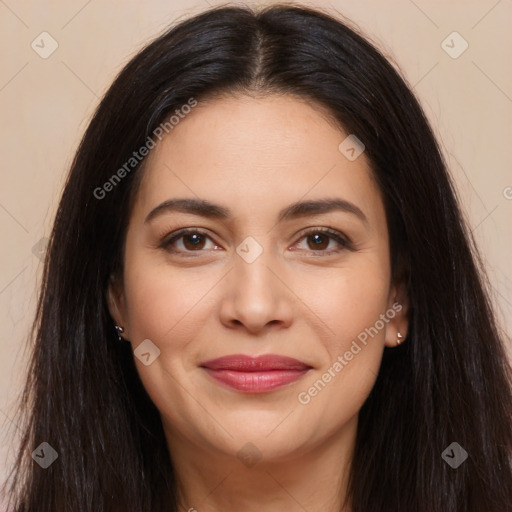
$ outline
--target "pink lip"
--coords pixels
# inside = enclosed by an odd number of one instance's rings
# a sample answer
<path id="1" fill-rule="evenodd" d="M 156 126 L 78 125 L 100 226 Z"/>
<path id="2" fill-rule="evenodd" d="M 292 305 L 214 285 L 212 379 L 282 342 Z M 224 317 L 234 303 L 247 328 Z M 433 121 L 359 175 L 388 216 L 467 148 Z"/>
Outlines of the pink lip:
<path id="1" fill-rule="evenodd" d="M 297 380 L 312 367 L 294 358 L 269 354 L 256 357 L 252 357 L 240 354 L 236 354 L 206 361 L 199 365 L 212 377 L 223 384 L 242 392 L 259 393 L 266 392 Z"/>

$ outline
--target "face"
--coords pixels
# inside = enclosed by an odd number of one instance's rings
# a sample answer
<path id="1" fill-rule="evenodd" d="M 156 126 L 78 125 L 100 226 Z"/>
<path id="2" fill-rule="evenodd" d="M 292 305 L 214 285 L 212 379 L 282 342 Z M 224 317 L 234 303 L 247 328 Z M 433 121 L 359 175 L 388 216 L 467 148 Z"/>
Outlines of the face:
<path id="1" fill-rule="evenodd" d="M 198 104 L 151 152 L 129 222 L 126 241 L 124 275 L 109 288 L 110 311 L 117 324 L 125 328 L 123 336 L 132 343 L 137 370 L 148 393 L 160 412 L 169 443 L 173 438 L 222 455 L 234 455 L 247 443 L 251 443 L 268 459 L 290 457 L 354 428 L 359 410 L 375 382 L 384 346 L 396 347 L 397 331 L 406 337 L 406 305 L 402 290 L 391 282 L 388 232 L 383 201 L 364 153 L 355 159 L 347 141 L 339 148 L 348 135 L 333 125 L 323 116 L 319 107 L 290 96 L 269 96 L 262 99 L 231 97 Z"/>

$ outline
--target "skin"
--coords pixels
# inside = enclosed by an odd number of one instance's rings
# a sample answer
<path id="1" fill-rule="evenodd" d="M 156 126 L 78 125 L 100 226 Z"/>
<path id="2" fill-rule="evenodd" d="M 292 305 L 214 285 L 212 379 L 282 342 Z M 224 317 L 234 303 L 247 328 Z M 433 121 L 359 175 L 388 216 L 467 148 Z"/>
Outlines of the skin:
<path id="1" fill-rule="evenodd" d="M 407 302 L 402 285 L 391 282 L 388 230 L 382 198 L 364 153 L 351 162 L 337 148 L 347 135 L 328 120 L 320 106 L 286 95 L 260 98 L 228 96 L 200 103 L 151 151 L 128 225 L 123 276 L 113 280 L 108 290 L 109 308 L 114 321 L 125 328 L 123 336 L 135 348 L 147 338 L 159 348 L 160 354 L 148 367 L 134 357 L 144 387 L 161 414 L 169 450 L 178 477 L 182 509 L 200 511 L 340 511 L 356 434 L 358 412 L 375 383 L 384 347 L 396 347 L 397 332 L 407 337 Z M 297 381 L 263 394 L 246 394 L 220 385 L 198 366 L 204 360 L 240 353 L 249 355 L 274 354 L 291 356 L 313 367 Z M 306 405 L 299 402 L 298 393 L 306 391 L 351 347 L 351 343 L 397 302 L 403 307 L 362 348 Z M 356 205 L 366 216 L 367 224 L 350 212 L 337 211 L 277 221 L 278 212 L 295 201 L 339 197 Z M 232 210 L 229 219 L 214 219 L 183 212 L 167 211 L 145 223 L 146 216 L 158 205 L 171 198 L 203 198 Z M 308 228 L 330 227 L 351 240 L 350 249 L 331 239 L 321 238 L 320 250 Z M 196 249 L 188 235 L 163 248 L 162 241 L 181 228 L 197 228 L 207 232 Z M 253 263 L 246 262 L 235 250 L 250 235 L 264 250 Z M 236 454 L 251 457 L 248 442 L 260 459 L 248 465 Z"/>

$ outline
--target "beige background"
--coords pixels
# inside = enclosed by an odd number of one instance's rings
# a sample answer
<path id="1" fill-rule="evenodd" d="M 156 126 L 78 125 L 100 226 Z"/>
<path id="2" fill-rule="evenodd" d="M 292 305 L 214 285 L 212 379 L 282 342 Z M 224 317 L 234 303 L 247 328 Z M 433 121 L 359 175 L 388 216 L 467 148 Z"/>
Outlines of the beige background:
<path id="1" fill-rule="evenodd" d="M 41 266 L 36 244 L 48 234 L 66 173 L 89 118 L 114 76 L 135 52 L 175 20 L 220 3 L 213 0 L 186 1 L 152 0 L 147 2 L 66 0 L 34 1 L 0 0 L 0 105 L 2 120 L 0 127 L 1 182 L 0 197 L 0 224 L 2 244 L 0 266 L 0 481 L 4 480 L 7 468 L 12 464 L 11 444 L 20 430 L 11 420 L 26 362 L 24 343 L 32 318 Z M 512 212 L 511 134 L 512 130 L 512 0 L 345 0 L 308 3 L 329 8 L 353 20 L 396 62 L 420 99 L 439 137 L 469 222 L 483 253 L 492 287 L 492 295 L 503 330 L 510 333 L 512 325 L 512 229 L 510 220 Z M 453 31 L 457 31 L 469 45 L 466 51 L 453 60 L 440 45 Z M 50 48 L 48 36 L 39 36 L 46 31 L 56 40 L 59 48 L 45 60 L 31 48 L 32 42 Z M 452 52 L 461 48 L 462 40 L 452 37 L 447 40 Z"/>

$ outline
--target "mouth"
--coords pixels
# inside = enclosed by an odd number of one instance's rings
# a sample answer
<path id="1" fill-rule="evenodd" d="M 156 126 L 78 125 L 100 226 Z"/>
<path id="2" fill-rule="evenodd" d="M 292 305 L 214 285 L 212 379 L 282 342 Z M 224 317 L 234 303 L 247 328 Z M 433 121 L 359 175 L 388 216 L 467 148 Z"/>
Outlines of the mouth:
<path id="1" fill-rule="evenodd" d="M 205 370 L 207 374 L 220 383 L 230 388 L 241 392 L 252 393 L 264 393 L 291 383 L 299 379 L 313 367 L 303 362 L 289 357 L 270 354 L 257 357 L 253 357 L 240 354 L 236 354 L 202 362 L 199 366 Z"/>

